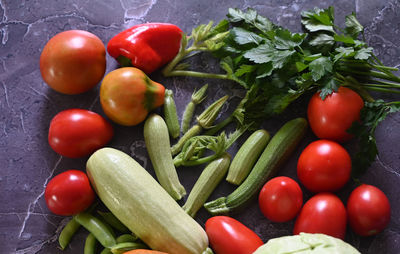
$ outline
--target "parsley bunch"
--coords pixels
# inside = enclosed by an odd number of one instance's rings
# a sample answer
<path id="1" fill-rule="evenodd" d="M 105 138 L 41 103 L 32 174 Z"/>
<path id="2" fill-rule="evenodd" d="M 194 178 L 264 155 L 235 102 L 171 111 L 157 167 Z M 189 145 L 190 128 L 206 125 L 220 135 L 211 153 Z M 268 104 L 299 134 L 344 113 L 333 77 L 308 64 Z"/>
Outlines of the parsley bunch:
<path id="1" fill-rule="evenodd" d="M 361 114 L 361 123 L 357 123 L 349 130 L 358 136 L 361 149 L 355 160 L 355 172 L 361 172 L 367 168 L 375 158 L 377 152 L 374 133 L 376 127 L 388 113 L 399 111 L 398 101 L 387 103 L 381 100 L 373 100 L 368 91 L 400 93 L 400 78 L 393 73 L 397 68 L 385 66 L 373 53 L 373 48 L 368 46 L 364 37 L 364 28 L 359 22 L 354 13 L 346 16 L 344 29 L 335 24 L 333 6 L 326 9 L 315 8 L 311 11 L 306 11 L 301 14 L 301 22 L 304 29 L 304 33 L 295 33 L 273 23 L 267 18 L 260 15 L 253 9 L 242 10 L 230 8 L 226 19 L 213 27 L 211 23 L 193 29 L 192 34 L 184 37 L 180 53 L 163 71 L 165 76 L 190 76 L 208 78 L 218 78 L 232 80 L 244 87 L 248 92 L 240 104 L 245 123 L 260 123 L 268 117 L 282 113 L 288 105 L 306 93 L 318 91 L 323 99 L 341 86 L 347 86 L 358 92 L 367 103 Z M 189 65 L 183 61 L 195 51 L 207 51 L 220 60 L 220 66 L 226 73 L 208 73 L 189 70 Z"/>

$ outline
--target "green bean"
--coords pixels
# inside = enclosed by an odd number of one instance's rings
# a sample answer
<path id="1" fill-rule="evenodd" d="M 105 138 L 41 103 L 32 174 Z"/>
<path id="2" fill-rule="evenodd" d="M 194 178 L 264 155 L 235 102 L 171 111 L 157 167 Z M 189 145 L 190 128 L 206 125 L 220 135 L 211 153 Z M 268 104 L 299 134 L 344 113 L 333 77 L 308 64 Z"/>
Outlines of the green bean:
<path id="1" fill-rule="evenodd" d="M 84 254 L 94 254 L 96 250 L 96 245 L 97 241 L 95 237 L 92 233 L 89 233 L 86 239 L 84 247 Z"/>
<path id="2" fill-rule="evenodd" d="M 138 240 L 138 237 L 136 235 L 132 234 L 122 234 L 124 235 L 120 235 L 117 239 L 116 237 L 116 243 L 130 242 L 134 242 Z"/>
<path id="3" fill-rule="evenodd" d="M 104 220 L 106 222 L 110 225 L 117 230 L 122 233 L 128 233 L 131 231 L 123 224 L 119 220 L 113 213 L 109 212 L 105 212 L 97 211 Z"/>
<path id="4" fill-rule="evenodd" d="M 107 226 L 99 219 L 90 214 L 84 212 L 79 214 L 75 215 L 75 220 L 84 227 L 95 236 L 96 239 L 105 247 L 111 247 L 116 244 L 116 241 L 113 235 L 113 234 Z"/>
<path id="5" fill-rule="evenodd" d="M 111 252 L 114 254 L 122 254 L 128 251 L 136 249 L 148 249 L 148 247 L 144 244 L 140 243 L 128 242 L 123 242 L 125 243 L 120 243 L 115 245 L 111 248 Z"/>
<path id="6" fill-rule="evenodd" d="M 59 244 L 62 250 L 64 250 L 70 242 L 73 236 L 81 226 L 73 217 L 65 226 L 61 232 L 58 239 Z"/>
<path id="7" fill-rule="evenodd" d="M 206 84 L 197 91 L 194 92 L 191 97 L 191 100 L 187 105 L 184 111 L 182 119 L 182 132 L 185 133 L 189 130 L 190 124 L 192 120 L 194 113 L 196 105 L 200 104 L 205 98 L 205 94 L 208 87 L 208 84 Z"/>
<path id="8" fill-rule="evenodd" d="M 173 91 L 166 88 L 165 92 L 164 103 L 164 108 L 163 106 L 164 112 L 164 116 L 166 124 L 168 128 L 169 133 L 172 138 L 176 138 L 179 137 L 180 131 L 180 127 L 177 114 L 176 106 L 173 95 Z"/>

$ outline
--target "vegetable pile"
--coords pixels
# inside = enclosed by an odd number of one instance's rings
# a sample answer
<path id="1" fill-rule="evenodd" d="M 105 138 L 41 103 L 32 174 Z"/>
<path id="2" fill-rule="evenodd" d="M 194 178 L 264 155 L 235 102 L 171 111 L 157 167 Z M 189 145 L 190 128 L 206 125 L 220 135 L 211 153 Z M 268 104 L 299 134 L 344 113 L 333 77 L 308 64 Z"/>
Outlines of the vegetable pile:
<path id="1" fill-rule="evenodd" d="M 88 157 L 85 173 L 79 170 L 68 170 L 50 180 L 45 191 L 46 204 L 52 213 L 73 217 L 59 235 L 60 248 L 65 249 L 81 225 L 89 232 L 85 243 L 84 254 L 95 253 L 98 243 L 103 247 L 101 253 L 168 253 L 172 254 L 231 253 L 294 253 L 298 251 L 323 251 L 359 253 L 344 241 L 348 225 L 359 236 L 371 236 L 383 231 L 390 221 L 390 202 L 384 193 L 374 185 L 362 184 L 353 190 L 345 205 L 335 193 L 367 170 L 378 153 L 374 136 L 375 127 L 390 113 L 400 111 L 400 101 L 387 102 L 372 98 L 382 92 L 400 93 L 400 78 L 393 74 L 397 69 L 382 64 L 365 41 L 363 30 L 354 13 L 347 16 L 343 30 L 335 24 L 333 7 L 302 12 L 303 33 L 294 33 L 273 23 L 253 10 L 229 9 L 227 17 L 216 25 L 212 22 L 198 26 L 188 36 L 174 24 L 152 23 L 133 26 L 112 38 L 107 47 L 108 53 L 118 61 L 121 67 L 106 74 L 102 81 L 99 95 L 103 113 L 115 124 L 132 127 L 142 124 L 144 140 L 155 178 L 129 155 L 107 145 L 115 134 L 111 123 L 99 114 L 83 109 L 69 109 L 57 114 L 50 123 L 48 142 L 55 152 L 70 158 Z M 82 93 L 95 86 L 105 74 L 105 48 L 96 36 L 84 31 L 73 30 L 60 33 L 51 39 L 42 51 L 40 67 L 44 81 L 56 91 L 67 94 Z M 164 76 L 184 76 L 232 80 L 247 92 L 230 116 L 222 120 L 218 117 L 229 96 L 224 96 L 213 102 L 197 116 L 192 126 L 196 106 L 206 100 L 208 84 L 194 91 L 179 123 L 173 91 L 146 76 L 161 68 Z M 257 197 L 260 210 L 267 220 L 282 223 L 295 220 L 292 236 L 273 239 L 265 243 L 254 231 L 232 217 L 232 213 L 239 212 Z M 283 124 L 274 134 L 262 128 L 263 122 L 270 117 L 283 114 L 288 105 L 302 97 L 310 99 L 307 108 L 307 116 L 297 116 Z M 298 148 L 309 127 L 315 135 L 316 140 L 307 145 L 298 158 L 296 171 L 299 183 L 286 176 L 280 176 L 279 170 Z M 219 62 L 224 74 L 192 70 L 186 59 L 200 52 L 210 52 Z M 179 167 L 205 166 L 188 194 L 179 178 Z M 208 200 L 223 179 L 238 187 L 227 196 Z M 352 157 L 342 144 L 353 139 L 359 141 L 359 151 Z M 227 150 L 245 133 L 250 134 L 235 155 L 229 154 Z M 203 208 L 211 215 L 203 228 L 196 220 L 196 213 Z M 228 134 L 225 127 L 233 121 L 237 128 Z M 303 200 L 303 189 L 313 194 L 309 200 Z M 95 194 L 108 211 L 102 211 L 95 200 Z M 57 59 L 68 58 L 69 65 L 59 65 Z M 81 52 L 87 52 L 86 61 L 80 61 Z M 79 46 L 65 41 L 80 41 Z"/>

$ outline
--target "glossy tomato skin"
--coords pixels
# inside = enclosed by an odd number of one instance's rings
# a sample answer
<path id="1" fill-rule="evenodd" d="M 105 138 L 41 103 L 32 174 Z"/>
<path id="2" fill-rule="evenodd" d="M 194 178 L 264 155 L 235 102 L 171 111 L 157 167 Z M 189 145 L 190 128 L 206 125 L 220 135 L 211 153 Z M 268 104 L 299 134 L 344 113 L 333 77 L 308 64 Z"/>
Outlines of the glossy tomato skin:
<path id="1" fill-rule="evenodd" d="M 260 192 L 259 197 L 259 206 L 264 216 L 270 220 L 274 222 L 284 222 L 288 221 L 292 219 L 297 215 L 300 210 L 303 203 L 303 194 L 301 189 L 297 182 L 290 178 L 283 176 L 279 176 L 281 177 L 276 177 L 268 181 L 263 187 Z"/>
<path id="2" fill-rule="evenodd" d="M 100 89 L 100 103 L 105 114 L 114 122 L 126 126 L 132 126 L 137 125 L 144 121 L 150 111 L 160 106 L 164 103 L 165 88 L 162 84 L 152 81 L 144 72 L 137 68 L 131 67 L 124 67 L 115 70 L 107 74 L 103 80 Z"/>
<path id="3" fill-rule="evenodd" d="M 104 75 L 106 68 L 106 54 L 105 47 L 101 40 L 95 35 L 89 32 L 81 30 L 68 30 L 60 33 L 51 38 L 47 43 L 43 49 L 40 58 L 40 66 L 41 74 L 44 80 L 50 87 L 59 92 L 65 94 L 78 94 L 88 91 L 99 83 Z"/>
<path id="4" fill-rule="evenodd" d="M 254 252 L 257 248 L 263 244 L 263 243 L 259 236 L 253 231 L 237 220 L 227 216 L 215 216 L 207 219 L 205 226 L 205 230 L 209 239 L 211 247 L 216 254 L 250 254 Z"/>
<path id="5" fill-rule="evenodd" d="M 341 200 L 336 195 L 329 193 L 319 193 L 311 198 L 306 202 L 301 210 L 299 215 L 296 219 L 293 234 L 299 234 L 300 232 L 313 233 L 323 233 L 337 238 L 344 239 L 346 231 L 346 227 L 347 219 L 346 210 Z"/>
<path id="6" fill-rule="evenodd" d="M 69 109 L 60 112 L 51 120 L 48 137 L 48 142 L 54 151 L 63 156 L 71 158 L 77 158 L 89 155 L 109 142 L 113 136 L 113 129 L 110 123 L 97 113 L 83 109 Z"/>
<path id="7" fill-rule="evenodd" d="M 309 144 L 302 152 L 298 160 L 297 169 L 297 174 L 300 181 L 307 189 L 313 192 L 333 192 L 338 190 L 346 184 L 350 178 L 352 164 L 350 155 L 348 153 L 341 145 L 333 141 L 327 140 L 318 140 Z"/>
<path id="8" fill-rule="evenodd" d="M 327 96 L 324 101 L 320 98 L 319 93 L 313 95 L 308 105 L 307 114 L 310 126 L 314 134 L 319 138 L 333 140 L 339 142 L 345 142 L 352 138 L 352 135 L 346 131 L 351 127 L 352 123 L 360 119 L 360 111 L 363 107 L 364 103 L 361 97 L 357 93 L 350 89 L 342 86 L 335 92 Z"/>
<path id="9" fill-rule="evenodd" d="M 363 184 L 352 191 L 347 202 L 347 208 L 349 224 L 353 231 L 362 236 L 372 236 L 382 231 L 388 224 L 390 220 L 391 210 L 389 201 L 386 195 L 378 188 L 371 185 Z"/>
<path id="10" fill-rule="evenodd" d="M 76 214 L 85 210 L 93 203 L 95 196 L 94 192 L 91 187 L 88 177 L 84 172 L 72 169 L 64 172 L 56 176 L 50 180 L 45 189 L 45 194 L 44 194 L 46 203 L 50 211 L 55 214 L 60 215 L 67 216 Z"/>

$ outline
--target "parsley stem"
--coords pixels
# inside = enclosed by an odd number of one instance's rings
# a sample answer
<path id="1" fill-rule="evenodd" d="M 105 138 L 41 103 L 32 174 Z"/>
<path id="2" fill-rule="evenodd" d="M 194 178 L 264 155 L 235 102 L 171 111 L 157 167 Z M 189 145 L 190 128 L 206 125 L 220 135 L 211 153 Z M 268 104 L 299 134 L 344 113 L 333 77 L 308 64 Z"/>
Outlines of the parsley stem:
<path id="1" fill-rule="evenodd" d="M 228 75 L 224 74 L 207 73 L 203 72 L 192 71 L 178 70 L 174 70 L 176 71 L 172 71 L 167 74 L 165 74 L 163 75 L 170 76 L 186 76 L 202 78 L 206 78 L 223 79 L 227 79 L 232 80 Z"/>
<path id="2" fill-rule="evenodd" d="M 392 76 L 382 72 L 372 71 L 368 71 L 366 72 L 354 70 L 349 69 L 345 69 L 339 68 L 338 72 L 343 72 L 355 74 L 365 76 L 372 76 L 374 77 L 383 79 L 396 82 L 400 82 L 400 78 L 394 75 Z"/>
<path id="3" fill-rule="evenodd" d="M 400 88 L 400 84 L 396 83 L 389 82 L 381 80 L 376 80 L 370 79 L 366 81 L 370 82 L 375 83 L 382 85 L 382 87 L 396 88 Z"/>
<path id="4" fill-rule="evenodd" d="M 386 88 L 384 87 L 382 87 L 376 84 L 362 84 L 365 89 L 379 92 L 393 93 L 400 94 L 400 91 Z"/>
<path id="5" fill-rule="evenodd" d="M 343 58 L 339 60 L 341 63 L 347 65 L 351 64 L 363 66 L 366 66 L 378 69 L 382 69 L 390 71 L 398 71 L 399 69 L 395 67 L 386 66 L 381 64 L 377 62 L 370 63 L 363 60 L 351 59 L 347 59 Z"/>

